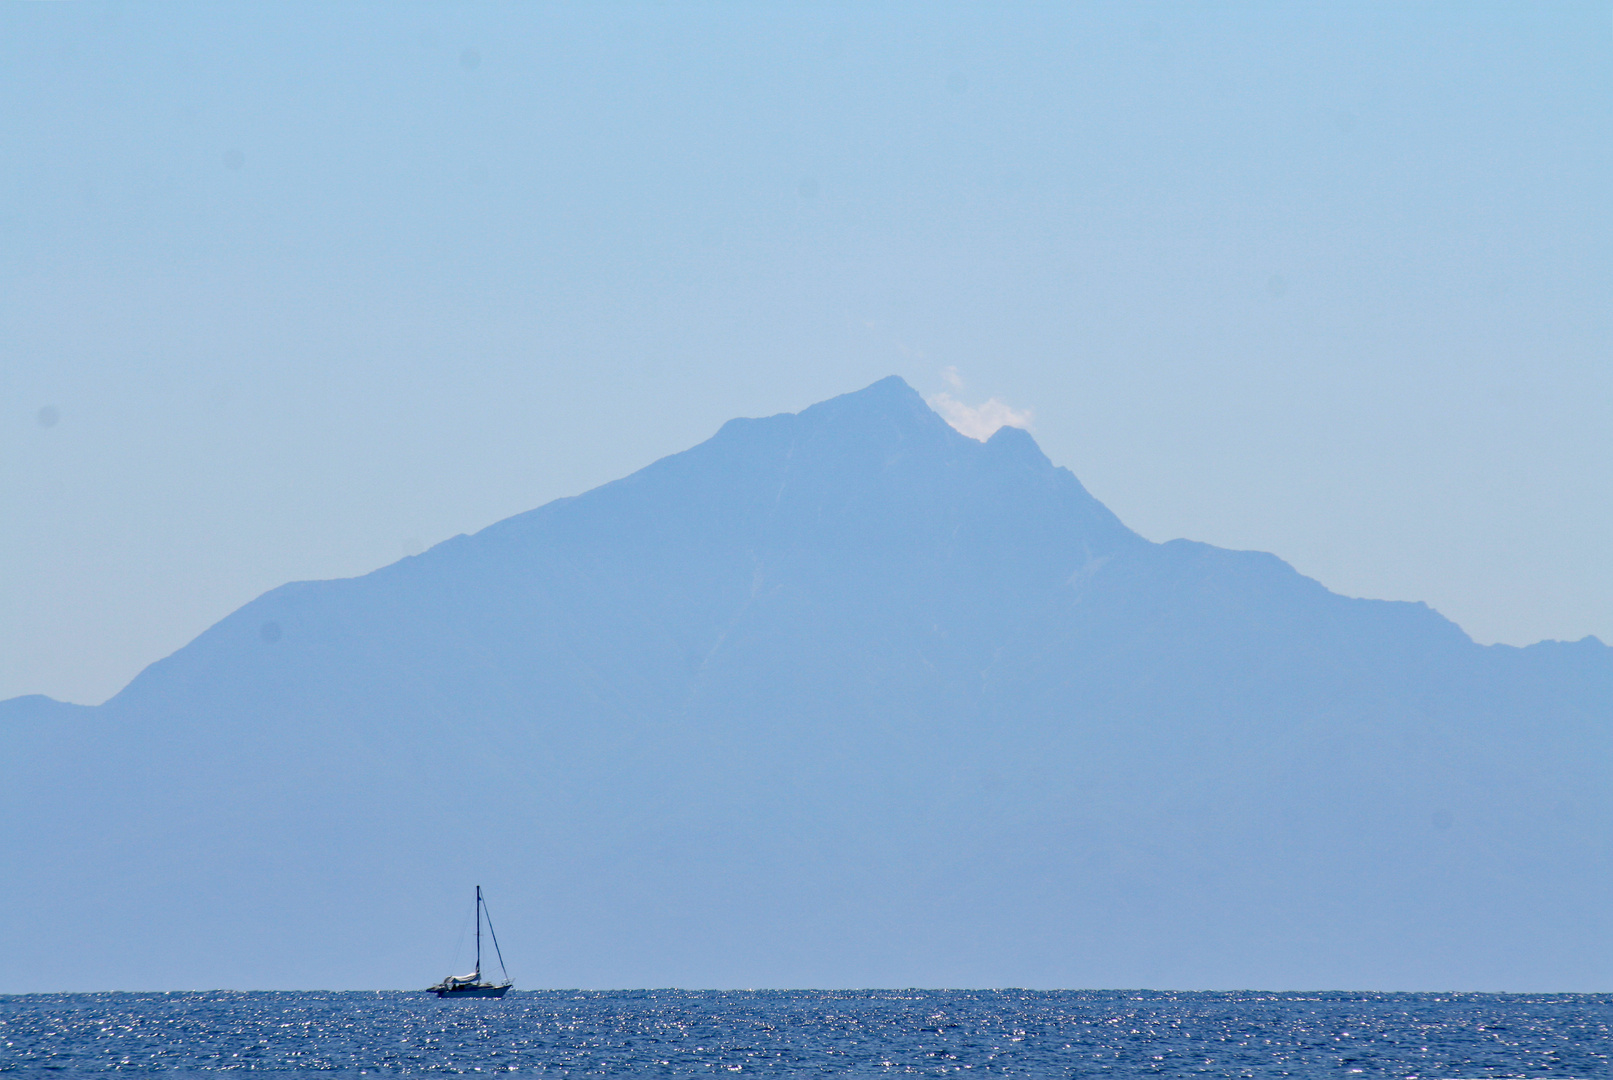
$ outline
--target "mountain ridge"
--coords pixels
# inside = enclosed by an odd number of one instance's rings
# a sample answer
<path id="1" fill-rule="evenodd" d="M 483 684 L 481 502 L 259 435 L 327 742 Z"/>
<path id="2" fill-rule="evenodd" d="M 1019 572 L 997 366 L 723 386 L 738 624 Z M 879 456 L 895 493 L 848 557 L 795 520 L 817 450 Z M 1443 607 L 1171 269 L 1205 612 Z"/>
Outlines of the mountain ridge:
<path id="1" fill-rule="evenodd" d="M 663 465 L 730 437 L 738 430 L 833 409 L 837 405 L 855 401 L 861 403 L 875 397 L 899 400 L 910 414 L 942 436 L 963 443 L 979 443 L 990 449 L 1014 446 L 1022 453 L 1028 452 L 1031 461 L 1047 466 L 1057 474 L 1073 481 L 1082 498 L 1092 498 L 1068 468 L 1052 466 L 1028 431 L 1006 424 L 982 443 L 956 431 L 926 405 L 921 397 L 898 376 L 893 375 L 877 381 L 866 388 L 811 406 L 800 414 L 778 414 L 772 417 L 735 419 L 725 422 L 713 437 L 693 448 L 659 459 L 627 476 L 578 495 L 558 498 L 535 508 L 492 523 L 473 533 L 456 534 L 424 552 L 350 578 L 324 579 L 290 582 L 269 591 L 257 599 L 262 599 L 287 589 L 327 582 L 360 580 L 429 556 L 437 549 L 469 540 L 522 529 L 542 515 L 559 512 L 577 501 L 644 477 Z M 1235 551 L 1241 554 L 1267 556 L 1298 575 L 1291 565 L 1272 553 L 1221 548 L 1198 541 L 1180 539 L 1158 542 L 1162 544 L 1195 544 L 1218 551 Z M 10 706 L 12 702 L 20 703 L 46 695 L 30 694 L 0 702 L 0 706 Z M 1532 648 L 1553 643 L 1555 638 L 1522 646 L 1496 644 L 1498 648 Z M 1598 637 L 1589 635 L 1579 641 L 1603 645 Z M 1427 606 L 1420 601 L 1368 601 L 1387 603 L 1406 603 Z M 1105 507 L 1092 500 L 1109 518 L 1114 516 Z M 98 708 L 60 701 L 78 708 Z M 104 704 L 109 704 L 122 694 L 121 690 Z M 1316 580 L 1300 574 L 1307 582 Z"/>

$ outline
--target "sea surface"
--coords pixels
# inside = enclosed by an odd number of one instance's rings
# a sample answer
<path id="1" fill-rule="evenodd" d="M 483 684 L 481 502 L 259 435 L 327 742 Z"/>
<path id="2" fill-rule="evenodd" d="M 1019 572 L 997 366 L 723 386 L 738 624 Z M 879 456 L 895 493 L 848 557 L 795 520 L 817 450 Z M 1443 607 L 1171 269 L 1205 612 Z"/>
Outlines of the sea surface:
<path id="1" fill-rule="evenodd" d="M 863 1076 L 979 1074 L 1045 1077 L 1213 1077 L 1598 1078 L 1613 1076 L 1613 995 L 911 991 L 613 992 L 513 992 L 503 1000 L 442 1001 L 417 992 L 124 993 L 0 996 L 0 1073 L 67 1075 L 97 1073 L 319 1072 L 353 1076 L 520 1073 L 554 1076 Z"/>

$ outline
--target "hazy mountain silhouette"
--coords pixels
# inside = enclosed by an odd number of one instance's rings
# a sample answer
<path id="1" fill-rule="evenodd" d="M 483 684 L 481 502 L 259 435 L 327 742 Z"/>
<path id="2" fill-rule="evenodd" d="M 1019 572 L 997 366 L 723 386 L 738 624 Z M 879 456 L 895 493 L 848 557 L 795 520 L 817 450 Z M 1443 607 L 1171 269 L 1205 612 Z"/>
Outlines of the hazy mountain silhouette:
<path id="1" fill-rule="evenodd" d="M 1613 651 L 1596 641 L 1482 648 L 1427 606 L 1338 597 L 1270 555 L 1142 540 L 1013 427 L 980 444 L 955 432 L 895 377 L 796 414 L 729 422 L 709 441 L 579 497 L 559 500 L 354 580 L 291 583 L 247 604 L 93 710 L 32 697 L 0 703 L 0 989 L 420 986 L 443 975 L 475 882 L 485 886 L 518 986 L 1038 986 L 1613 989 Z"/>

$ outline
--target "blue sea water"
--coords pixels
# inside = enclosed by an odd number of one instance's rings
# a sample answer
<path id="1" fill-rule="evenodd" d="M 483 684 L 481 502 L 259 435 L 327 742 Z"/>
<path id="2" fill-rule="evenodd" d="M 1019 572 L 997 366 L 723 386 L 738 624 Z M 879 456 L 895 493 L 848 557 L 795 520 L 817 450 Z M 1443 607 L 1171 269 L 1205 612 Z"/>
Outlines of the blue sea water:
<path id="1" fill-rule="evenodd" d="M 417 992 L 107 993 L 0 997 L 0 1073 L 66 1075 L 111 1072 L 307 1071 L 354 1076 L 517 1073 L 556 1076 L 859 1076 L 979 1074 L 1048 1077 L 1200 1077 L 1592 1078 L 1613 1075 L 1613 995 L 909 991 L 609 992 L 514 992 L 502 1000 L 443 1001 Z"/>

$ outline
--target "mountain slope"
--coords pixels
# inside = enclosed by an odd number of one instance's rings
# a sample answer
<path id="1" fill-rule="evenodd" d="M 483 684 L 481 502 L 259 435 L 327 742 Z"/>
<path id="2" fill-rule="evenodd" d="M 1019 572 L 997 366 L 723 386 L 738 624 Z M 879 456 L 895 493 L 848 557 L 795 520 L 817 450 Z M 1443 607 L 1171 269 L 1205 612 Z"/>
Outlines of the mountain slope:
<path id="1" fill-rule="evenodd" d="M 441 949 L 474 878 L 487 886 L 523 985 L 967 985 L 1608 989 L 1613 983 L 1609 770 L 1613 760 L 1613 652 L 1596 642 L 1485 649 L 1425 606 L 1339 598 L 1271 556 L 1138 538 L 1015 428 L 980 444 L 955 433 L 898 379 L 790 415 L 730 422 L 708 442 L 578 497 L 560 500 L 354 580 L 295 583 L 261 596 L 145 672 L 102 708 L 56 714 L 33 698 L 0 704 L 0 804 L 7 878 L 0 885 L 0 988 L 422 985 L 442 974 Z"/>

